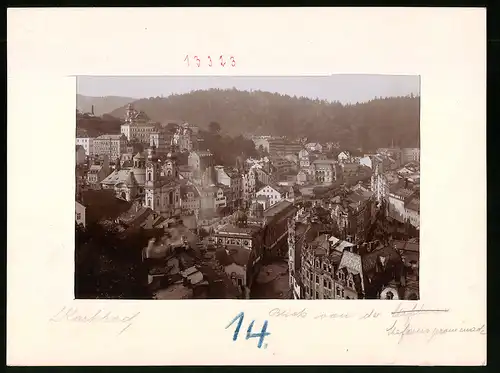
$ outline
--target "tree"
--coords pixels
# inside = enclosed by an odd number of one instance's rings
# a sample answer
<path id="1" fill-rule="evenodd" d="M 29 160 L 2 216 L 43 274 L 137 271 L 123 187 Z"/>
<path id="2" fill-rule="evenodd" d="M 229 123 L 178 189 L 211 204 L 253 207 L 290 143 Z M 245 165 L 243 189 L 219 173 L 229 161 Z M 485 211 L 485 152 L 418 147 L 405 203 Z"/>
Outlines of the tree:
<path id="1" fill-rule="evenodd" d="M 221 131 L 221 127 L 219 123 L 217 122 L 213 121 L 209 123 L 209 129 L 211 133 L 216 134 L 220 132 Z"/>
<path id="2" fill-rule="evenodd" d="M 223 130 L 233 136 L 243 133 L 297 137 L 308 137 L 310 142 L 339 142 L 344 146 L 362 147 L 367 150 L 384 147 L 392 141 L 402 147 L 417 146 L 420 124 L 420 99 L 418 95 L 403 97 L 382 98 L 356 104 L 344 105 L 338 102 L 329 102 L 322 100 L 311 100 L 305 97 L 297 98 L 260 91 L 248 92 L 244 91 L 215 89 L 198 91 L 156 99 L 144 99 L 136 101 L 134 105 L 144 111 L 155 121 L 162 122 L 174 118 L 181 118 L 190 123 L 202 123 L 208 118 L 215 119 L 222 123 L 231 123 Z M 122 107 L 110 113 L 118 118 L 123 118 L 127 108 Z M 119 124 L 115 131 L 119 133 Z"/>
<path id="3" fill-rule="evenodd" d="M 179 126 L 175 123 L 168 123 L 166 127 L 169 133 L 174 134 L 175 134 Z"/>
<path id="4" fill-rule="evenodd" d="M 142 230 L 137 230 L 124 237 L 120 236 L 113 227 L 102 227 L 99 223 L 85 227 L 77 226 L 75 234 L 76 238 L 75 247 L 75 297 L 79 299 L 94 299 L 99 298 L 122 299 L 146 299 L 151 297 L 146 285 L 147 273 L 142 262 L 142 248 L 146 246 L 149 238 L 148 234 Z"/>

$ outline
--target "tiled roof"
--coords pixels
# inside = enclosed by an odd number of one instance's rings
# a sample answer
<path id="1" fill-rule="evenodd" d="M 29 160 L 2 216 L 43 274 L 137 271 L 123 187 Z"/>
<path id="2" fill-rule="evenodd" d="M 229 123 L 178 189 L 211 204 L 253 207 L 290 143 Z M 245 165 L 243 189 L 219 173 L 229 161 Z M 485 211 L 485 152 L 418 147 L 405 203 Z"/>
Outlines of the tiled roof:
<path id="1" fill-rule="evenodd" d="M 396 195 L 400 196 L 404 198 L 407 198 L 413 194 L 414 192 L 413 190 L 404 188 L 399 188 L 393 191 L 391 190 L 392 193 Z"/>
<path id="2" fill-rule="evenodd" d="M 249 260 L 251 252 L 251 250 L 243 248 L 239 246 L 233 245 L 227 245 L 225 250 L 224 250 L 229 257 L 231 263 L 234 263 L 240 266 L 244 266 L 248 265 Z"/>
<path id="3" fill-rule="evenodd" d="M 317 159 L 312 162 L 314 164 L 336 164 L 337 162 L 335 160 L 329 159 Z"/>
<path id="4" fill-rule="evenodd" d="M 406 207 L 409 209 L 410 209 L 419 213 L 420 211 L 420 199 L 418 198 L 413 198 L 407 205 Z"/>
<path id="5" fill-rule="evenodd" d="M 105 134 L 103 135 L 99 136 L 94 140 L 118 140 L 122 138 L 123 134 Z"/>
<path id="6" fill-rule="evenodd" d="M 251 235 L 255 233 L 260 231 L 262 229 L 258 226 L 250 225 L 248 225 L 244 227 L 239 227 L 233 224 L 229 223 L 222 226 L 217 229 L 218 233 L 229 233 L 227 234 L 235 233 L 239 233 Z"/>
<path id="7" fill-rule="evenodd" d="M 271 206 L 265 210 L 264 211 L 264 216 L 267 217 L 275 216 L 276 215 L 293 205 L 291 202 L 284 200 L 281 201 Z"/>
<path id="8" fill-rule="evenodd" d="M 189 192 L 193 193 L 193 197 L 195 198 L 199 197 L 199 194 L 197 190 L 194 186 L 190 185 L 184 185 L 181 185 L 180 190 L 181 194 L 181 198 L 185 198 Z"/>
<path id="9" fill-rule="evenodd" d="M 221 217 L 217 214 L 217 213 L 215 209 L 201 209 L 199 213 L 199 220 L 205 220 L 217 218 Z"/>
<path id="10" fill-rule="evenodd" d="M 132 170 L 128 169 L 123 169 L 119 170 L 116 170 L 105 178 L 101 183 L 111 185 L 116 185 L 120 183 L 124 183 L 128 186 L 132 186 L 137 184 L 137 181 L 136 181 L 134 176 Z"/>
<path id="11" fill-rule="evenodd" d="M 344 252 L 343 252 L 339 267 L 341 268 L 343 267 L 347 268 L 350 272 L 361 273 L 363 268 L 362 265 L 362 259 L 360 255 L 346 251 Z"/>
<path id="12" fill-rule="evenodd" d="M 129 210 L 133 203 L 116 198 L 113 191 L 107 190 L 86 190 L 88 191 L 83 191 L 81 196 L 82 204 L 86 207 L 87 221 L 100 221 L 106 219 L 114 220 L 124 213 Z"/>
<path id="13" fill-rule="evenodd" d="M 376 264 L 380 257 L 385 257 L 388 264 L 393 264 L 401 262 L 401 257 L 397 251 L 392 247 L 386 246 L 380 249 L 379 249 L 367 254 L 363 255 L 362 260 L 363 272 L 370 272 L 374 270 L 376 266 Z"/>
<path id="14" fill-rule="evenodd" d="M 392 243 L 395 249 L 398 250 L 402 250 L 415 252 L 419 252 L 419 243 L 417 242 L 394 240 Z"/>

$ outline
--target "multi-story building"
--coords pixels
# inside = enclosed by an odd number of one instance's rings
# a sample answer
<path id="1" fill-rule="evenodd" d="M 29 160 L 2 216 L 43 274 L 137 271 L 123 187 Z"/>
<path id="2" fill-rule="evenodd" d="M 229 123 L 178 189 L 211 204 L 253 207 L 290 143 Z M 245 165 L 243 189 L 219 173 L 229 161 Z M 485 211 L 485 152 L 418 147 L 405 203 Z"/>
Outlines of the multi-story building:
<path id="1" fill-rule="evenodd" d="M 121 133 L 125 136 L 128 141 L 136 141 L 145 144 L 150 144 L 150 135 L 158 131 L 158 123 L 151 121 L 145 113 L 141 111 L 137 111 L 133 108 L 132 104 L 129 104 L 126 113 L 124 122 L 121 126 Z"/>
<path id="2" fill-rule="evenodd" d="M 230 188 L 230 194 L 231 198 L 228 202 L 231 208 L 235 208 L 239 207 L 242 202 L 242 177 L 240 173 L 236 170 L 221 166 L 215 166 L 215 170 L 216 182 L 220 184 L 224 185 Z"/>
<path id="3" fill-rule="evenodd" d="M 106 154 L 94 159 L 94 160 L 87 173 L 87 183 L 91 189 L 101 189 L 101 183 L 107 176 L 110 172 L 109 162 L 109 158 Z"/>
<path id="4" fill-rule="evenodd" d="M 203 187 L 198 187 L 199 192 L 200 196 L 200 206 L 201 210 L 215 210 L 218 208 L 227 207 L 227 197 L 230 190 L 227 186 L 220 184 L 218 185 L 211 185 Z"/>
<path id="5" fill-rule="evenodd" d="M 226 256 L 236 256 L 242 258 L 236 261 L 239 265 L 239 269 L 233 266 L 227 271 L 228 275 L 239 279 L 238 284 L 244 287 L 245 298 L 249 299 L 249 292 L 254 278 L 258 271 L 258 264 L 261 260 L 263 256 L 263 251 L 262 238 L 263 228 L 260 221 L 254 221 L 247 216 L 242 210 L 238 210 L 233 216 L 233 221 L 216 228 L 212 236 L 217 245 L 220 247 L 216 256 L 217 259 L 223 267 L 230 266 L 232 261 L 227 261 Z"/>
<path id="6" fill-rule="evenodd" d="M 405 164 L 411 162 L 420 162 L 420 148 L 403 148 L 402 151 L 402 163 Z"/>
<path id="7" fill-rule="evenodd" d="M 254 142 L 255 146 L 256 149 L 262 151 L 269 153 L 270 152 L 269 141 L 273 139 L 272 138 L 271 136 L 252 136 L 252 141 Z"/>
<path id="8" fill-rule="evenodd" d="M 372 191 L 367 191 L 362 188 L 359 188 L 349 193 L 342 193 L 332 199 L 329 208 L 331 212 L 331 216 L 337 227 L 342 238 L 355 243 L 361 242 L 365 240 L 370 227 L 374 222 L 376 211 L 376 207 Z"/>
<path id="9" fill-rule="evenodd" d="M 86 226 L 86 207 L 79 202 L 77 201 L 75 201 L 75 221 L 77 225 L 81 225 L 80 224 L 84 227 Z"/>
<path id="10" fill-rule="evenodd" d="M 401 188 L 397 187 L 389 191 L 388 198 L 387 215 L 393 219 L 397 221 L 402 223 L 406 222 L 407 218 L 406 213 L 406 207 L 409 202 L 412 198 L 416 191 L 408 188 Z"/>
<path id="11" fill-rule="evenodd" d="M 308 150 L 306 149 L 301 149 L 299 153 L 298 152 L 299 162 L 299 166 L 301 169 L 304 168 L 309 168 L 310 166 L 310 154 Z"/>
<path id="12" fill-rule="evenodd" d="M 333 183 L 337 178 L 337 170 L 336 161 L 331 159 L 317 159 L 310 164 L 309 172 L 313 180 L 318 183 Z"/>
<path id="13" fill-rule="evenodd" d="M 376 163 L 374 172 L 371 177 L 371 189 L 374 194 L 376 201 L 380 204 L 384 202 L 387 202 L 390 188 L 395 185 L 399 183 L 401 179 L 395 172 L 390 171 L 382 172 L 382 164 Z"/>
<path id="14" fill-rule="evenodd" d="M 401 187 L 397 186 L 394 187 L 389 191 L 387 205 L 387 216 L 400 223 L 408 223 L 418 229 L 419 227 L 419 219 L 420 205 L 419 190 L 412 187 L 406 181 L 406 186 Z"/>
<path id="15" fill-rule="evenodd" d="M 269 153 L 272 154 L 286 155 L 291 154 L 298 154 L 302 150 L 303 146 L 300 142 L 295 142 L 289 141 L 285 139 L 268 139 L 269 147 Z"/>
<path id="16" fill-rule="evenodd" d="M 296 179 L 296 181 L 298 185 L 302 185 L 307 183 L 309 179 L 309 173 L 304 170 L 300 170 L 297 174 Z"/>
<path id="17" fill-rule="evenodd" d="M 200 185 L 205 186 L 211 185 L 215 182 L 214 167 L 214 162 L 213 155 L 210 151 L 206 150 L 207 151 L 193 151 L 189 153 L 188 160 L 188 164 L 192 170 L 192 175 L 193 181 Z"/>
<path id="18" fill-rule="evenodd" d="M 86 157 L 86 153 L 84 148 L 80 145 L 76 145 L 75 154 L 76 161 L 76 165 L 80 165 L 84 163 L 85 163 Z"/>
<path id="19" fill-rule="evenodd" d="M 253 170 L 255 174 L 256 180 L 262 184 L 266 185 L 270 183 L 272 180 L 272 178 L 269 172 L 265 170 L 259 165 L 255 165 L 250 168 L 251 172 Z"/>
<path id="20" fill-rule="evenodd" d="M 307 143 L 305 146 L 305 148 L 311 152 L 317 152 L 321 153 L 323 149 L 323 147 L 321 144 L 317 143 Z"/>
<path id="21" fill-rule="evenodd" d="M 84 148 L 86 156 L 90 156 L 94 155 L 94 139 L 93 137 L 89 137 L 86 133 L 79 133 L 81 134 L 77 134 L 76 143 L 76 145 L 80 145 Z"/>
<path id="22" fill-rule="evenodd" d="M 390 148 L 381 148 L 377 149 L 377 154 L 380 155 L 391 158 L 395 161 L 395 167 L 399 167 L 403 162 L 404 164 L 403 155 L 403 150 L 398 147 L 391 146 Z"/>
<path id="23" fill-rule="evenodd" d="M 94 155 L 108 155 L 109 159 L 114 160 L 121 157 L 121 153 L 122 154 L 126 153 L 127 149 L 127 141 L 126 137 L 122 134 L 106 134 L 98 137 L 93 140 L 94 151 Z"/>
<path id="24" fill-rule="evenodd" d="M 246 206 L 249 206 L 250 202 L 255 195 L 256 189 L 256 178 L 255 171 L 252 169 L 249 170 L 241 175 L 241 194 L 242 200 Z"/>
<path id="25" fill-rule="evenodd" d="M 180 186 L 181 198 L 181 208 L 183 213 L 190 214 L 197 214 L 200 209 L 200 197 L 198 191 L 193 185 L 185 184 Z"/>
<path id="26" fill-rule="evenodd" d="M 295 299 L 412 299 L 414 292 L 409 292 L 407 281 L 409 272 L 404 263 L 401 256 L 394 247 L 376 242 L 365 243 L 358 245 L 336 238 L 323 229 L 320 224 L 298 222 L 296 218 L 290 220 L 288 235 L 290 276 L 289 280 Z"/>
<path id="27" fill-rule="evenodd" d="M 269 205 L 271 206 L 281 201 L 285 198 L 282 191 L 278 186 L 270 185 L 266 185 L 256 192 L 256 198 L 258 198 L 262 196 L 269 200 Z"/>
<path id="28" fill-rule="evenodd" d="M 163 131 L 156 131 L 150 133 L 150 139 L 149 146 L 155 148 L 158 155 L 169 153 L 170 149 L 170 145 Z"/>
<path id="29" fill-rule="evenodd" d="M 191 125 L 186 122 L 178 126 L 176 131 L 172 138 L 172 144 L 174 145 L 181 151 L 192 152 L 190 151 L 196 150 L 198 141 L 198 130 L 197 126 Z"/>
<path id="30" fill-rule="evenodd" d="M 339 163 L 347 162 L 351 162 L 351 155 L 349 151 L 343 151 L 339 153 L 337 157 Z"/>

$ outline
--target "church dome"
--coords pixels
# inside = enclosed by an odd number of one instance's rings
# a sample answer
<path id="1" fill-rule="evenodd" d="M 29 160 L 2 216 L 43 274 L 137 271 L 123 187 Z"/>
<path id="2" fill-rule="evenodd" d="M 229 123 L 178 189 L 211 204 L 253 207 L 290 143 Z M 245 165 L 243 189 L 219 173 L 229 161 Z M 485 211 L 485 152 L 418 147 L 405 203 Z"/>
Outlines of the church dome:
<path id="1" fill-rule="evenodd" d="M 130 171 L 126 180 L 126 183 L 127 187 L 131 187 L 135 186 L 136 181 L 134 175 L 133 171 Z"/>
<path id="2" fill-rule="evenodd" d="M 135 179 L 139 185 L 144 185 L 146 180 L 146 172 L 145 168 L 138 168 L 134 167 L 131 171 L 132 172 Z"/>
<path id="3" fill-rule="evenodd" d="M 247 216 L 245 212 L 244 212 L 240 207 L 236 213 L 235 212 L 234 219 L 235 223 L 238 225 L 246 224 L 247 220 Z"/>
<path id="4" fill-rule="evenodd" d="M 145 157 L 143 153 L 142 152 L 138 152 L 133 158 L 135 160 L 140 160 L 145 159 Z"/>

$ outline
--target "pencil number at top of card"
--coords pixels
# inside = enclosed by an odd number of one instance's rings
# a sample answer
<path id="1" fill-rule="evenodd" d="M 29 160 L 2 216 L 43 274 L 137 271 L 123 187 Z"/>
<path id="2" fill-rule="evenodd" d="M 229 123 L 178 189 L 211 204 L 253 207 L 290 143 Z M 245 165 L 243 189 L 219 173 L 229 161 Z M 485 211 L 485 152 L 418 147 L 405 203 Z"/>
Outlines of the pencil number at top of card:
<path id="1" fill-rule="evenodd" d="M 186 55 L 184 59 L 184 63 L 185 63 L 187 67 L 200 67 L 204 65 L 210 67 L 214 67 L 218 65 L 222 67 L 236 67 L 236 60 L 232 55 L 228 58 L 221 54 L 218 59 L 209 55 L 205 58 L 197 55 L 192 56 Z"/>

